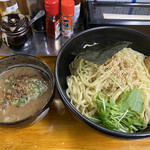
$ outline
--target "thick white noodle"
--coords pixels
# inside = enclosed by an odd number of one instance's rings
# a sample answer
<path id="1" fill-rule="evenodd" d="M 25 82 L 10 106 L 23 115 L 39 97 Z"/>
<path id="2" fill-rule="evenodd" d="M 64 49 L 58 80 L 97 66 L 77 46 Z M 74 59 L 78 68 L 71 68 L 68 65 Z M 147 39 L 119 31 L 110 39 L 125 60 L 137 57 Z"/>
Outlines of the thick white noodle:
<path id="1" fill-rule="evenodd" d="M 97 109 L 96 105 L 94 102 L 99 91 L 102 91 L 112 98 L 111 99 L 115 102 L 117 102 L 119 97 L 120 97 L 123 92 L 118 86 L 118 85 L 111 80 L 112 77 L 115 78 L 122 88 L 128 91 L 131 87 L 132 90 L 135 86 L 142 89 L 142 94 L 144 101 L 144 110 L 142 114 L 141 112 L 141 116 L 144 117 L 144 120 L 147 125 L 150 121 L 150 75 L 144 63 L 145 56 L 142 54 L 130 48 L 124 48 L 124 49 L 115 54 L 113 57 L 104 64 L 100 66 L 91 62 L 85 60 L 81 58 L 76 57 L 74 61 L 70 64 L 70 67 L 71 75 L 67 77 L 67 83 L 68 87 L 66 91 L 68 97 L 69 97 L 72 104 L 79 111 L 85 116 L 89 118 L 96 113 Z"/>

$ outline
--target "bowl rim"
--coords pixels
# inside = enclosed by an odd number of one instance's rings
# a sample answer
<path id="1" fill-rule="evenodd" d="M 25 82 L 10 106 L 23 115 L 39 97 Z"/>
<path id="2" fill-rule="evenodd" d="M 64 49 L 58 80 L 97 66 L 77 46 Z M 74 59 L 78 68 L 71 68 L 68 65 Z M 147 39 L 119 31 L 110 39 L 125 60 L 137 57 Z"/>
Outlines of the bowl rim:
<path id="1" fill-rule="evenodd" d="M 70 39 L 63 45 L 58 55 L 56 60 L 55 71 L 55 75 L 56 85 L 60 95 L 62 98 L 63 103 L 81 120 L 88 125 L 93 128 L 97 130 L 107 134 L 108 135 L 121 138 L 135 139 L 139 139 L 143 138 L 150 137 L 150 132 L 146 131 L 145 132 L 131 133 L 118 132 L 118 131 L 108 129 L 98 125 L 94 123 L 84 116 L 69 102 L 69 98 L 64 95 L 64 91 L 62 89 L 61 85 L 59 81 L 58 69 L 58 65 L 62 55 L 65 48 L 68 44 L 69 43 L 83 34 L 97 30 L 105 30 L 110 29 L 123 30 L 130 31 L 132 32 L 148 38 L 150 39 L 150 36 L 147 35 L 139 31 L 125 27 L 109 26 L 105 26 L 101 27 L 97 27 L 86 30 L 81 32 Z"/>
<path id="2" fill-rule="evenodd" d="M 23 123 L 29 120 L 39 114 L 44 110 L 48 103 L 52 101 L 51 98 L 52 100 L 52 96 L 54 92 L 55 84 L 55 78 L 52 70 L 48 64 L 41 59 L 37 57 L 31 55 L 25 54 L 16 54 L 12 55 L 6 56 L 0 59 L 0 62 L 4 61 L 3 60 L 11 58 L 21 56 L 26 57 L 30 58 L 29 57 L 38 61 L 47 67 L 51 74 L 52 82 L 52 92 L 50 96 L 46 102 L 42 107 L 40 107 L 38 111 L 37 111 L 31 115 L 25 118 L 18 121 L 10 122 L 0 122 L 0 125 L 4 126 L 8 126 L 12 125 L 11 126 Z M 47 72 L 45 73 L 49 76 Z"/>

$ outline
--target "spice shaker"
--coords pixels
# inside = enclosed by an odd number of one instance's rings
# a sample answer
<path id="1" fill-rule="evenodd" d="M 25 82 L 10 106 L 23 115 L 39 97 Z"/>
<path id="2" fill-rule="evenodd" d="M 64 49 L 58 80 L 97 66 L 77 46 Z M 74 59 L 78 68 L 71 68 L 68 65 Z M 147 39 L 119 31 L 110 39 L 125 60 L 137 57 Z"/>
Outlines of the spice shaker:
<path id="1" fill-rule="evenodd" d="M 74 0 L 62 0 L 61 3 L 61 21 L 62 35 L 65 37 L 71 37 L 73 34 L 73 24 L 74 8 Z"/>
<path id="2" fill-rule="evenodd" d="M 11 49 L 17 51 L 27 50 L 32 44 L 31 45 L 32 39 L 32 32 L 31 28 L 28 24 L 29 22 L 27 17 L 22 14 L 18 13 L 11 13 L 13 14 L 8 14 L 2 17 L 1 19 L 1 23 L 2 39 L 7 46 Z"/>
<path id="3" fill-rule="evenodd" d="M 60 33 L 60 23 L 59 8 L 59 0 L 45 0 L 45 4 L 46 16 L 46 32 L 47 36 L 51 36 L 55 39 L 59 37 Z"/>

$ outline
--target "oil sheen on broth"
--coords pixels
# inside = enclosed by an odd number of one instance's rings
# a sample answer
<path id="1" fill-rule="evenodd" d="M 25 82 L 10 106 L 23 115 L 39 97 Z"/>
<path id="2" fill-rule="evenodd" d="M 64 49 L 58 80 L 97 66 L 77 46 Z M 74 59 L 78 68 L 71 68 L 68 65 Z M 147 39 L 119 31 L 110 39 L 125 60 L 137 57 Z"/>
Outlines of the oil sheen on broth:
<path id="1" fill-rule="evenodd" d="M 30 67 L 19 67 L 8 70 L 0 75 L 0 122 L 12 122 L 21 120 L 33 114 L 43 106 L 49 98 L 49 94 L 50 96 L 52 91 L 51 85 L 46 74 L 42 73 L 40 70 Z"/>

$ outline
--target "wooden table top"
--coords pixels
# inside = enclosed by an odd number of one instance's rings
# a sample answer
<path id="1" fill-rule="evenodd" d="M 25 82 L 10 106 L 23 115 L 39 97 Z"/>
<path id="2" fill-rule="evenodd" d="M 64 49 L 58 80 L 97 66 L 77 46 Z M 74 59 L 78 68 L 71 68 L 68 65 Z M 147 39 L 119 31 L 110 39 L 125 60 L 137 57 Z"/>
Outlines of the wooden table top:
<path id="1" fill-rule="evenodd" d="M 51 108 L 48 114 L 44 119 L 33 125 L 22 129 L 0 128 L 0 150 L 111 150 L 109 149 L 116 150 L 150 150 L 150 138 L 135 140 L 122 139 L 111 137 L 95 130 L 87 126 L 87 125 L 76 119 L 64 105 L 62 102 L 57 90 L 56 90 L 54 98 L 52 103 Z M 56 59 L 55 57 L 39 57 L 42 59 L 54 70 L 55 63 Z"/>

